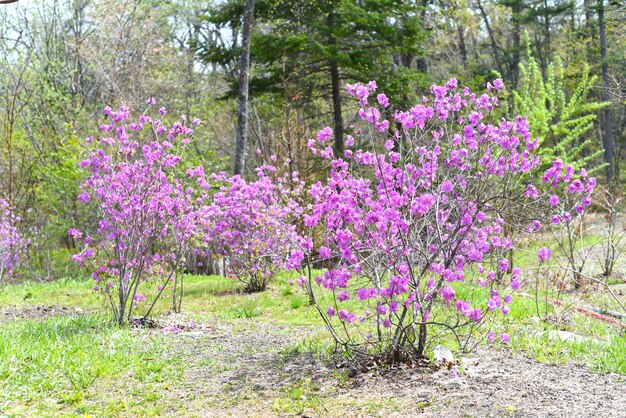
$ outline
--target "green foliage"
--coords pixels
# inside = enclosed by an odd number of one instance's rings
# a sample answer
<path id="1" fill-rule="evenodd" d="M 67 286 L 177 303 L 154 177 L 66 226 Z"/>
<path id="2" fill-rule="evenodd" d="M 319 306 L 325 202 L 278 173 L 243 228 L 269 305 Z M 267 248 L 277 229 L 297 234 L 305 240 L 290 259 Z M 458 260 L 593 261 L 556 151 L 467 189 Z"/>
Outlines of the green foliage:
<path id="1" fill-rule="evenodd" d="M 539 138 L 540 152 L 544 161 L 551 161 L 557 157 L 578 169 L 586 167 L 591 173 L 605 167 L 597 162 L 603 152 L 601 145 L 596 143 L 591 131 L 597 118 L 597 112 L 607 106 L 609 102 L 598 102 L 589 97 L 597 81 L 597 76 L 590 76 L 588 66 L 584 66 L 578 79 L 574 81 L 572 91 L 568 92 L 562 61 L 557 56 L 552 64 L 548 66 L 544 80 L 539 63 L 532 55 L 527 41 L 527 65 L 520 64 L 521 79 L 517 90 L 513 94 L 516 114 L 527 115 L 531 128 L 531 133 Z"/>
<path id="2" fill-rule="evenodd" d="M 51 217 L 46 228 L 58 239 L 66 237 L 68 228 L 76 226 L 76 222 L 84 215 L 76 203 L 76 196 L 80 193 L 79 186 L 84 174 L 79 167 L 79 162 L 84 155 L 79 138 L 70 125 L 66 124 L 67 133 L 59 139 L 55 147 L 39 160 L 37 170 L 40 181 L 37 185 L 36 192 L 39 208 L 45 208 L 51 212 Z"/>
<path id="3" fill-rule="evenodd" d="M 241 319 L 246 318 L 253 318 L 258 316 L 261 314 L 260 310 L 258 306 L 254 306 L 250 302 L 242 306 L 235 308 L 232 312 L 233 317 Z"/>
<path id="4" fill-rule="evenodd" d="M 258 96 L 264 93 L 279 94 L 292 101 L 311 102 L 312 98 L 323 98 L 329 96 L 329 62 L 337 63 L 342 78 L 351 82 L 375 79 L 386 88 L 386 92 L 396 103 L 411 91 L 412 86 L 421 79 L 421 75 L 413 67 L 413 62 L 421 53 L 425 35 L 420 19 L 419 6 L 396 0 L 380 0 L 357 3 L 347 0 L 326 1 L 312 0 L 297 2 L 282 0 L 266 0 L 257 2 L 251 52 L 253 68 L 250 84 L 251 94 Z M 203 61 L 232 67 L 239 56 L 240 46 L 236 44 L 228 46 L 206 43 L 198 45 L 199 56 Z M 238 28 L 244 8 L 236 1 L 230 1 L 216 7 L 205 18 L 219 28 Z M 236 73 L 231 79 L 230 97 L 234 97 L 237 91 Z"/>

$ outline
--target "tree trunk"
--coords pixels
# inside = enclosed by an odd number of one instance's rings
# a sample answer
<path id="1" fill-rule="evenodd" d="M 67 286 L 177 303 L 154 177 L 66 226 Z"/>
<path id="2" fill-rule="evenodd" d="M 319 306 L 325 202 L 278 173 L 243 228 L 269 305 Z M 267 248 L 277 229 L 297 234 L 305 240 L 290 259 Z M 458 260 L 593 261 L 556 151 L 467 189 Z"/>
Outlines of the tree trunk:
<path id="1" fill-rule="evenodd" d="M 516 1 L 512 8 L 513 16 L 513 31 L 512 35 L 513 49 L 511 69 L 511 83 L 512 81 L 511 89 L 516 89 L 518 84 L 519 76 L 519 66 L 522 47 L 521 40 L 521 23 L 522 5 L 521 1 Z M 509 107 L 512 108 L 512 102 Z"/>
<path id="2" fill-rule="evenodd" d="M 334 121 L 334 140 L 335 150 L 337 154 L 337 157 L 341 157 L 344 151 L 343 130 L 343 120 L 342 115 L 340 81 L 338 67 L 336 61 L 331 61 L 330 65 L 332 88 L 333 115 Z"/>
<path id="3" fill-rule="evenodd" d="M 426 323 L 422 322 L 419 326 L 418 340 L 418 344 L 417 351 L 418 356 L 423 357 L 425 356 L 426 343 L 427 337 L 427 327 Z"/>
<path id="4" fill-rule="evenodd" d="M 248 133 L 248 101 L 249 79 L 250 57 L 251 31 L 255 0 L 247 0 L 244 12 L 243 30 L 242 37 L 242 48 L 239 71 L 238 118 L 236 140 L 236 144 L 234 174 L 243 175 L 245 167 L 245 151 Z"/>
<path id="5" fill-rule="evenodd" d="M 499 73 L 501 77 L 506 77 L 506 74 L 504 74 L 502 62 L 500 58 L 500 55 L 498 46 L 490 23 L 486 12 L 481 1 L 482 0 L 478 0 L 477 2 L 481 15 L 483 18 L 489 37 L 492 50 L 493 50 L 495 63 Z"/>
<path id="6" fill-rule="evenodd" d="M 464 33 L 465 31 L 464 27 L 457 21 L 457 32 L 459 44 L 459 52 L 461 56 L 463 64 L 465 65 L 466 71 L 468 68 L 468 59 L 467 50 Z"/>
<path id="7" fill-rule="evenodd" d="M 584 0 L 585 24 L 586 30 L 586 34 L 591 40 L 595 39 L 596 34 L 595 29 L 593 22 L 594 18 L 593 13 L 593 5 L 592 0 Z M 587 40 L 587 46 L 590 50 L 591 44 Z"/>
<path id="8" fill-rule="evenodd" d="M 547 58 L 551 56 L 551 36 L 550 31 L 551 25 L 550 14 L 546 13 L 544 17 L 544 28 L 545 32 L 544 49 L 544 54 Z M 547 0 L 544 0 L 544 6 L 548 11 L 549 6 Z"/>
<path id="9" fill-rule="evenodd" d="M 604 13 L 604 0 L 597 0 L 598 21 L 600 37 L 601 60 L 602 80 L 602 101 L 609 101 L 608 88 L 609 81 L 608 68 L 607 40 Z M 610 107 L 605 107 L 603 111 L 604 117 L 603 137 L 604 155 L 604 161 L 608 164 L 607 171 L 607 181 L 611 181 L 614 176 L 614 154 L 613 127 L 611 111 Z"/>
<path id="10" fill-rule="evenodd" d="M 343 156 L 344 146 L 344 141 L 343 122 L 341 100 L 341 91 L 339 70 L 337 61 L 334 57 L 330 57 L 329 64 L 331 79 L 331 94 L 333 109 L 334 131 L 334 146 L 337 158 Z M 329 40 L 329 45 L 336 46 L 336 40 L 332 34 L 332 30 L 334 23 L 334 16 L 333 12 L 330 12 L 327 18 L 327 23 L 330 35 Z"/>

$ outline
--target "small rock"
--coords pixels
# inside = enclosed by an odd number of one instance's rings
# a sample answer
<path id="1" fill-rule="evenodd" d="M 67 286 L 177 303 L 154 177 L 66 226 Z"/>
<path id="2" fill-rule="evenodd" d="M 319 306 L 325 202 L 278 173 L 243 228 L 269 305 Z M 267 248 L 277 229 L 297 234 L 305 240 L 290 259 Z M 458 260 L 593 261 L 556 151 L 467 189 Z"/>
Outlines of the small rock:
<path id="1" fill-rule="evenodd" d="M 434 350 L 434 361 L 437 363 L 441 363 L 447 365 L 454 364 L 454 355 L 449 349 L 441 345 L 437 345 Z"/>

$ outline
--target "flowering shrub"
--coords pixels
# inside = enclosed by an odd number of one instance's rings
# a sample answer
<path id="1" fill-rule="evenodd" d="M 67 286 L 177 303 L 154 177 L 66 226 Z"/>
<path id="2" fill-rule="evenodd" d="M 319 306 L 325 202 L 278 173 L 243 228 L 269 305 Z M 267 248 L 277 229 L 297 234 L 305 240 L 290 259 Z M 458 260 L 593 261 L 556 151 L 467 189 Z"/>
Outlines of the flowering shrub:
<path id="1" fill-rule="evenodd" d="M 22 260 L 24 253 L 29 242 L 23 235 L 17 226 L 19 219 L 11 211 L 8 202 L 0 198 L 0 285 L 12 277 L 15 269 Z"/>
<path id="2" fill-rule="evenodd" d="M 146 318 L 157 300 L 171 283 L 174 307 L 179 309 L 183 283 L 179 273 L 194 234 L 199 212 L 195 205 L 195 190 L 184 186 L 173 171 L 181 160 L 182 151 L 189 142 L 194 130 L 186 125 L 186 115 L 169 127 L 160 119 L 144 114 L 136 121 L 130 122 L 130 109 L 121 107 L 117 112 L 105 107 L 104 113 L 109 122 L 101 125 L 102 136 L 96 149 L 79 165 L 88 171 L 89 177 L 81 187 L 83 191 L 78 197 L 79 201 L 92 206 L 97 219 L 97 229 L 84 234 L 72 228 L 67 232 L 77 240 L 81 239 L 85 245 L 84 249 L 72 257 L 74 261 L 84 266 L 89 262 L 92 269 L 92 276 L 96 283 L 95 288 L 106 296 L 117 322 L 122 324 L 130 320 L 137 307 L 145 304 L 144 310 Z M 166 115 L 166 108 L 160 108 L 159 115 Z M 88 138 L 88 143 L 94 143 L 94 138 Z M 148 104 L 155 105 L 152 98 Z"/>
<path id="3" fill-rule="evenodd" d="M 584 271 L 594 247 L 581 245 L 585 235 L 584 218 L 586 213 L 585 209 L 591 205 L 591 193 L 595 190 L 596 182 L 594 177 L 588 178 L 586 171 L 582 169 L 579 178 L 573 178 L 574 169 L 570 166 L 566 166 L 559 160 L 555 160 L 552 167 L 548 169 L 542 178 L 544 182 L 555 182 L 549 178 L 554 171 L 560 172 L 564 171 L 564 181 L 559 187 L 555 187 L 554 193 L 549 197 L 549 203 L 555 213 L 551 217 L 550 221 L 553 226 L 551 230 L 559 252 L 556 261 L 568 274 L 575 289 L 579 289 L 585 276 Z"/>
<path id="4" fill-rule="evenodd" d="M 348 85 L 348 92 L 357 98 L 365 127 L 346 139 L 347 151 L 337 157 L 326 143 L 333 135 L 329 127 L 308 143 L 313 153 L 329 161 L 327 181 L 312 185 L 309 191 L 312 202 L 303 218 L 310 235 L 321 234 L 323 240 L 309 253 L 323 260 L 334 260 L 330 269 L 309 281 L 315 286 L 317 307 L 337 342 L 351 358 L 373 358 L 378 362 L 395 362 L 424 356 L 431 330 L 450 332 L 460 341 L 464 329 L 467 340 L 494 315 L 508 315 L 513 292 L 519 287 L 520 273 L 504 256 L 521 236 L 539 231 L 554 212 L 559 217 L 567 216 L 565 209 L 580 211 L 587 205 L 595 180 L 575 175 L 573 169 L 557 161 L 543 174 L 543 184 L 531 185 L 541 161 L 537 155 L 538 141 L 531 136 L 526 117 L 497 121 L 498 91 L 504 87 L 500 79 L 488 84 L 488 92 L 479 96 L 459 87 L 453 78 L 443 86 L 432 85 L 430 97 L 406 111 L 394 111 L 392 121 L 383 120 L 383 112 L 390 104 L 385 94 L 378 94 L 372 106 L 370 96 L 376 91 L 376 83 Z M 565 187 L 571 200 L 556 202 L 553 190 Z M 510 338 L 502 333 L 497 339 L 505 344 Z M 392 124 L 399 128 L 389 137 L 388 132 Z"/>
<path id="5" fill-rule="evenodd" d="M 219 191 L 213 195 L 213 202 L 203 210 L 203 238 L 206 248 L 214 254 L 222 255 L 227 258 L 230 270 L 238 280 L 244 284 L 248 292 L 264 291 L 268 281 L 278 269 L 285 268 L 296 262 L 302 252 L 292 253 L 294 245 L 307 245 L 297 235 L 295 222 L 301 210 L 296 199 L 300 193 L 303 185 L 299 180 L 298 173 L 275 177 L 276 167 L 266 165 L 257 169 L 257 180 L 248 183 L 240 176 L 228 177 L 223 173 L 211 175 L 211 182 L 221 184 Z M 189 174 L 198 175 L 198 183 L 207 187 L 201 172 L 193 169 Z"/>

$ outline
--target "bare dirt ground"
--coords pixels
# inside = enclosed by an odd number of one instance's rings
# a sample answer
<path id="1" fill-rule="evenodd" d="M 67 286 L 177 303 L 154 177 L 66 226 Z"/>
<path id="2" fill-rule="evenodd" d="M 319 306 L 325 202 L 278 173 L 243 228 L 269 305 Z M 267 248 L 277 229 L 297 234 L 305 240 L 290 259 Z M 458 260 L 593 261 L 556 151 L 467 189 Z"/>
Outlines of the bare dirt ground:
<path id="1" fill-rule="evenodd" d="M 26 306 L 17 308 L 13 307 L 0 308 L 0 322 L 5 321 L 10 321 L 19 319 L 28 320 L 43 320 L 49 317 L 56 316 L 62 316 L 79 315 L 84 313 L 84 309 L 64 306 L 52 305 L 35 305 L 33 306 Z"/>
<path id="2" fill-rule="evenodd" d="M 178 396 L 187 397 L 194 415 L 207 417 L 220 416 L 257 416 L 262 417 L 285 416 L 352 416 L 494 417 L 626 417 L 626 376 L 596 374 L 576 365 L 554 366 L 540 363 L 503 349 L 482 349 L 463 360 L 464 371 L 460 377 L 452 377 L 448 369 L 399 369 L 383 373 L 372 372 L 349 378 L 345 372 L 309 353 L 294 352 L 293 345 L 318 331 L 309 327 L 292 327 L 246 321 L 234 327 L 226 325 L 180 333 L 176 340 L 190 365 L 185 374 Z"/>

